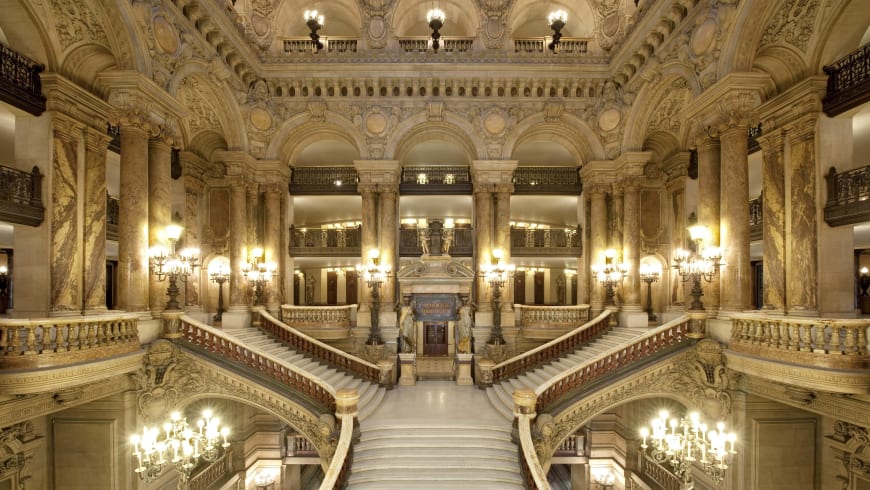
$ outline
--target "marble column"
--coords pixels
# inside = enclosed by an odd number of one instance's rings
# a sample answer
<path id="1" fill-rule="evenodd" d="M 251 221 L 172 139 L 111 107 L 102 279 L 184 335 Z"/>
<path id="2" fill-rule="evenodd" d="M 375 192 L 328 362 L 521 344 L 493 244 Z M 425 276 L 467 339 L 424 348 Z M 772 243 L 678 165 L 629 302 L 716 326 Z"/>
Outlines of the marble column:
<path id="1" fill-rule="evenodd" d="M 721 152 L 719 140 L 714 138 L 706 138 L 697 146 L 698 160 L 698 192 L 699 196 L 698 209 L 698 224 L 705 226 L 710 230 L 711 243 L 705 245 L 719 245 L 720 227 Z M 706 310 L 710 312 L 716 312 L 719 308 L 720 277 L 716 277 L 711 283 L 704 284 L 704 295 L 702 299 Z"/>
<path id="2" fill-rule="evenodd" d="M 378 248 L 378 225 L 377 218 L 378 196 L 375 190 L 375 186 L 360 184 L 359 189 L 361 196 L 361 263 L 363 267 L 367 266 L 369 259 L 369 255 L 370 251 Z M 360 290 L 361 294 L 360 298 L 361 308 L 367 311 L 371 302 L 371 290 L 364 283 L 364 274 L 361 274 L 359 279 L 363 286 Z"/>
<path id="3" fill-rule="evenodd" d="M 149 303 L 148 298 L 149 271 L 148 252 L 148 213 L 144 212 L 148 207 L 148 136 L 147 127 L 142 121 L 122 120 L 120 128 L 121 141 L 119 215 L 119 262 L 118 266 L 119 292 L 119 309 L 131 312 L 147 311 Z"/>
<path id="4" fill-rule="evenodd" d="M 623 309 L 627 311 L 641 311 L 641 283 L 639 275 L 640 253 L 640 177 L 631 177 L 623 181 L 624 197 L 624 208 L 622 254 L 623 260 L 629 268 L 629 275 L 624 281 L 624 304 Z"/>
<path id="5" fill-rule="evenodd" d="M 260 188 L 259 184 L 251 182 L 246 187 L 246 196 L 247 200 L 246 211 L 246 244 L 248 248 L 264 247 L 262 232 L 262 216 L 260 206 Z"/>
<path id="6" fill-rule="evenodd" d="M 73 119 L 57 114 L 52 118 L 54 157 L 52 163 L 50 210 L 51 222 L 51 249 L 50 314 L 54 316 L 79 314 L 82 310 L 82 292 L 83 272 L 82 255 L 83 251 L 78 213 L 79 199 L 84 199 L 79 193 L 78 179 L 79 175 L 79 150 L 83 125 Z"/>
<path id="7" fill-rule="evenodd" d="M 818 313 L 817 293 L 818 277 L 817 273 L 818 257 L 816 216 L 817 217 L 816 199 L 815 148 L 815 128 L 818 115 L 812 114 L 805 116 L 790 127 L 789 132 L 791 136 L 791 164 L 788 170 L 790 178 L 790 227 L 787 231 L 790 243 L 786 257 L 786 300 L 789 313 L 798 314 L 814 315 Z"/>
<path id="8" fill-rule="evenodd" d="M 726 192 L 721 192 L 720 219 L 720 245 L 723 249 L 723 260 L 728 265 L 720 269 L 721 309 L 732 312 L 741 312 L 750 308 L 751 276 L 749 245 L 748 149 L 747 126 L 736 125 L 721 134 L 721 188 Z"/>
<path id="9" fill-rule="evenodd" d="M 590 276 L 589 265 L 590 267 L 589 256 L 591 247 L 589 237 L 589 215 L 590 203 L 587 195 L 581 195 L 579 199 L 581 204 L 578 214 L 580 218 L 581 228 L 579 232 L 581 236 L 579 238 L 582 245 L 582 251 L 576 262 L 576 277 L 577 289 L 575 293 L 578 305 L 589 304 L 590 298 L 590 291 L 589 286 Z"/>
<path id="10" fill-rule="evenodd" d="M 202 205 L 204 185 L 201 179 L 192 175 L 184 175 L 185 191 L 184 236 L 184 246 L 202 250 L 201 238 L 202 222 Z M 193 312 L 203 311 L 200 295 L 208 291 L 208 272 L 198 268 L 188 279 L 184 289 L 185 293 L 184 300 L 185 310 Z"/>
<path id="11" fill-rule="evenodd" d="M 609 239 L 607 243 L 609 248 L 615 249 L 618 253 L 622 253 L 623 242 L 625 226 L 624 221 L 624 193 L 625 191 L 623 182 L 612 184 L 612 188 L 611 197 L 612 195 L 611 208 L 609 214 Z"/>
<path id="12" fill-rule="evenodd" d="M 107 203 L 106 168 L 107 148 L 111 139 L 104 131 L 88 127 L 85 131 L 85 148 L 84 211 L 83 235 L 84 257 L 83 269 L 84 277 L 83 288 L 84 314 L 106 313 L 106 225 Z"/>
<path id="13" fill-rule="evenodd" d="M 171 207 L 172 202 L 171 191 L 171 147 L 167 142 L 159 138 L 151 138 L 148 145 L 148 219 L 149 241 L 150 247 L 161 246 L 170 249 L 170 244 L 165 235 L 166 227 L 172 224 Z M 166 292 L 168 280 L 158 281 L 157 276 L 151 273 L 149 285 L 150 308 L 153 316 L 158 319 L 166 306 L 167 299 Z M 187 238 L 183 233 L 181 240 Z"/>
<path id="14" fill-rule="evenodd" d="M 783 313 L 785 308 L 785 222 L 786 218 L 785 195 L 784 133 L 782 129 L 775 129 L 758 138 L 762 151 L 763 164 L 762 171 L 762 207 L 763 217 L 762 221 L 763 243 L 763 309 L 775 313 Z"/>
<path id="15" fill-rule="evenodd" d="M 381 263 L 390 267 L 391 273 L 385 280 L 380 292 L 380 303 L 390 310 L 396 305 L 396 274 L 398 267 L 398 185 L 388 184 L 382 187 L 379 198 L 379 227 Z"/>
<path id="16" fill-rule="evenodd" d="M 281 258 L 285 255 L 281 249 L 281 233 L 283 229 L 281 222 L 281 193 L 285 187 L 277 182 L 265 186 L 264 199 L 264 248 L 267 259 L 278 266 L 278 271 L 283 271 Z M 272 282 L 266 287 L 264 301 L 270 311 L 277 313 L 281 303 L 280 286 L 281 276 L 274 278 Z"/>
<path id="17" fill-rule="evenodd" d="M 491 252 L 494 246 L 492 229 L 493 225 L 493 186 L 484 184 L 475 185 L 473 198 L 474 202 L 475 249 L 474 253 L 477 264 L 478 281 L 477 286 L 477 304 L 481 311 L 492 310 L 492 294 L 483 274 L 491 259 Z"/>
<path id="18" fill-rule="evenodd" d="M 241 182 L 233 180 L 230 184 L 230 229 L 229 250 L 231 269 L 229 284 L 229 307 L 236 311 L 245 310 L 248 305 L 248 287 L 241 266 L 246 260 L 247 225 L 246 220 L 247 211 L 246 186 Z"/>
<path id="19" fill-rule="evenodd" d="M 607 248 L 608 232 L 607 209 L 606 197 L 610 186 L 605 184 L 593 184 L 583 191 L 588 192 L 591 202 L 590 225 L 591 241 L 589 253 L 590 264 L 603 263 L 604 259 L 603 251 Z M 591 298 L 590 303 L 593 316 L 603 311 L 604 301 L 604 292 L 593 272 L 590 279 Z"/>
<path id="20" fill-rule="evenodd" d="M 493 198 L 494 196 L 493 223 L 494 225 L 493 248 L 501 248 L 504 252 L 503 263 L 509 263 L 511 258 L 510 227 L 510 200 L 514 188 L 513 184 L 497 184 Z M 501 292 L 501 300 L 502 309 L 509 311 L 512 309 L 514 295 L 513 294 L 513 278 L 509 277 L 505 283 L 505 285 Z"/>
<path id="21" fill-rule="evenodd" d="M 688 175 L 688 167 L 690 156 L 689 152 L 683 152 L 670 159 L 666 164 L 668 179 L 666 186 L 670 196 L 671 212 L 669 223 L 671 230 L 671 252 L 687 246 L 687 204 L 686 187 Z M 679 274 L 673 269 L 666 266 L 666 270 L 661 271 L 663 284 L 670 284 L 669 309 L 684 310 L 686 305 L 687 289 Z M 664 282 L 666 277 L 670 277 L 670 282 Z M 673 264 L 672 256 L 669 263 Z"/>

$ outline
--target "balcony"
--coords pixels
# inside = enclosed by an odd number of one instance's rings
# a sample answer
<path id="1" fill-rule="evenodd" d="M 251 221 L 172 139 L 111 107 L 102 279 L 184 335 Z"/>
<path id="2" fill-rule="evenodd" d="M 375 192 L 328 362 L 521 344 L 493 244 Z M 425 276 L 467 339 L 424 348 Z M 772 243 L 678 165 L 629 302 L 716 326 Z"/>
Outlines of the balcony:
<path id="1" fill-rule="evenodd" d="M 870 220 L 870 165 L 839 173 L 832 166 L 825 177 L 827 182 L 827 200 L 825 205 L 824 214 L 825 221 L 831 226 L 840 226 L 860 223 Z"/>
<path id="2" fill-rule="evenodd" d="M 427 166 L 405 166 L 402 171 L 402 176 L 400 184 L 400 194 L 405 195 L 472 195 L 472 186 L 468 167 L 460 166 Z"/>
<path id="3" fill-rule="evenodd" d="M 42 174 L 36 166 L 29 172 L 18 170 L 10 167 L 0 166 L 0 221 L 31 226 L 38 226 L 44 221 L 44 208 L 41 197 Z"/>
<path id="4" fill-rule="evenodd" d="M 519 38 L 514 39 L 514 52 L 520 54 L 537 54 L 549 52 L 547 46 L 552 40 L 551 36 L 541 37 Z M 587 53 L 588 43 L 588 39 L 583 38 L 563 37 L 560 40 L 558 55 L 563 55 L 580 56 Z"/>
<path id="5" fill-rule="evenodd" d="M 832 65 L 824 67 L 824 71 L 828 76 L 826 94 L 823 100 L 823 110 L 827 116 L 833 117 L 870 101 L 870 44 L 866 44 L 857 50 L 837 61 Z"/>
<path id="6" fill-rule="evenodd" d="M 513 175 L 514 194 L 541 195 L 579 195 L 582 191 L 582 184 L 580 180 L 578 167 L 551 167 L 517 167 Z"/>
<path id="7" fill-rule="evenodd" d="M 334 167 L 293 167 L 289 188 L 292 195 L 356 195 L 359 180 L 356 168 L 349 166 L 343 167 L 338 166 Z"/>
<path id="8" fill-rule="evenodd" d="M 319 256 L 334 257 L 360 257 L 361 251 L 361 226 L 351 227 L 303 228 L 297 228 L 291 224 L 290 231 L 289 255 L 296 257 Z"/>
<path id="9" fill-rule="evenodd" d="M 441 46 L 438 52 L 449 53 L 472 53 L 474 38 L 467 37 L 443 36 L 440 38 Z M 428 36 L 415 36 L 413 37 L 402 37 L 398 39 L 400 51 L 406 53 L 415 53 L 419 54 L 424 53 L 431 52 L 431 38 Z"/>
<path id="10" fill-rule="evenodd" d="M 517 257 L 529 256 L 534 257 L 551 256 L 562 257 L 569 256 L 578 257 L 582 256 L 582 242 L 581 227 L 571 228 L 536 228 L 511 226 L 511 255 Z"/>
<path id="11" fill-rule="evenodd" d="M 357 53 L 358 38 L 338 36 L 321 36 L 319 40 L 323 45 L 323 51 L 330 54 L 334 54 Z M 316 54 L 316 49 L 314 43 L 309 37 L 291 37 L 283 39 L 284 52 L 290 54 L 296 55 L 303 54 Z"/>
<path id="12" fill-rule="evenodd" d="M 404 225 L 400 228 L 399 243 L 399 253 L 401 257 L 418 257 L 423 256 L 424 252 L 420 237 L 419 230 L 416 226 Z M 473 254 L 473 229 L 467 226 L 457 225 L 454 229 L 454 238 L 448 254 L 452 257 L 471 257 Z"/>
<path id="13" fill-rule="evenodd" d="M 0 44 L 0 94 L 0 100 L 25 111 L 35 116 L 41 115 L 46 110 L 46 98 L 42 95 L 40 73 L 44 70 L 44 66 L 22 55 L 3 44 Z"/>

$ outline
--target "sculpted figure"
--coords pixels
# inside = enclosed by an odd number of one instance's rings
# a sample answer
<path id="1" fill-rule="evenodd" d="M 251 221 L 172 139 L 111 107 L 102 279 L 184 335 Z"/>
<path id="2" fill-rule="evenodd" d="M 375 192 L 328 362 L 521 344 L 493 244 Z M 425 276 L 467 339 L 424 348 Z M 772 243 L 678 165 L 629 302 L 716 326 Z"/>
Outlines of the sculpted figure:
<path id="1" fill-rule="evenodd" d="M 414 303 L 412 300 L 411 304 L 407 304 L 407 298 L 406 303 L 402 308 L 399 322 L 400 326 L 401 346 L 401 352 L 406 353 L 411 353 L 415 352 L 416 344 L 415 340 L 416 334 L 416 323 L 413 310 L 414 308 Z"/>
<path id="2" fill-rule="evenodd" d="M 458 329 L 459 341 L 457 347 L 459 353 L 471 353 L 471 342 L 473 323 L 473 313 L 469 298 L 464 298 L 464 303 L 459 310 L 459 316 Z"/>

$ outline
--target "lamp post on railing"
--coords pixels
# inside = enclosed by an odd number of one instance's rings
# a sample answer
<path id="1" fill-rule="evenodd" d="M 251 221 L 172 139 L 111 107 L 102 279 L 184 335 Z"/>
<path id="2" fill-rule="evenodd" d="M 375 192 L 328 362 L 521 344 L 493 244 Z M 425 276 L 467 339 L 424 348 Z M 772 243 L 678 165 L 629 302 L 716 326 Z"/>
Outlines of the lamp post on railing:
<path id="1" fill-rule="evenodd" d="M 704 295 L 701 283 L 702 279 L 709 284 L 724 264 L 722 260 L 723 252 L 719 247 L 704 247 L 704 242 L 710 240 L 711 233 L 705 226 L 694 226 L 689 229 L 690 237 L 696 244 L 696 250 L 695 254 L 683 249 L 675 250 L 674 264 L 673 268 L 677 270 L 683 283 L 691 279 L 693 284 L 690 294 L 693 299 L 689 310 L 704 311 L 704 306 L 699 297 Z"/>
<path id="2" fill-rule="evenodd" d="M 493 290 L 493 330 L 487 344 L 498 345 L 502 345 L 506 343 L 502 333 L 501 324 L 501 308 L 500 304 L 501 288 L 505 286 L 509 273 L 513 270 L 513 266 L 502 262 L 504 251 L 498 248 L 492 250 L 492 257 L 491 262 L 486 268 L 484 272 L 484 277 L 488 284 Z"/>
<path id="3" fill-rule="evenodd" d="M 150 270 L 160 282 L 170 279 L 166 294 L 170 298 L 166 305 L 166 310 L 179 310 L 180 306 L 177 299 L 180 292 L 177 283 L 179 279 L 184 283 L 198 266 L 199 250 L 194 248 L 185 249 L 177 254 L 175 248 L 183 228 L 177 225 L 166 226 L 165 234 L 170 243 L 169 250 L 157 245 L 151 249 L 149 254 Z"/>
<path id="4" fill-rule="evenodd" d="M 277 270 L 277 266 L 273 263 L 265 261 L 264 252 L 262 248 L 254 248 L 249 252 L 248 261 L 243 265 L 242 270 L 247 280 L 254 287 L 254 305 L 262 305 L 263 291 L 266 284 L 271 282 Z"/>
<path id="5" fill-rule="evenodd" d="M 379 326 L 379 288 L 386 280 L 390 274 L 390 269 L 389 265 L 381 264 L 379 258 L 381 252 L 377 249 L 372 249 L 369 253 L 369 263 L 364 267 L 360 265 L 360 271 L 364 274 L 364 279 L 367 285 L 371 290 L 371 326 L 366 345 L 379 345 L 383 344 L 380 333 Z"/>
<path id="6" fill-rule="evenodd" d="M 554 32 L 552 40 L 548 45 L 548 47 L 554 54 L 558 54 L 560 45 L 560 40 L 562 36 L 561 31 L 566 25 L 567 17 L 567 13 L 563 10 L 556 10 L 558 11 L 551 12 L 548 17 L 548 25 Z"/>
<path id="7" fill-rule="evenodd" d="M 604 251 L 605 262 L 593 265 L 592 270 L 601 284 L 605 287 L 606 297 L 605 306 L 616 306 L 615 301 L 615 287 L 620 284 L 628 274 L 628 265 L 617 262 L 617 253 L 615 249 L 608 249 Z"/>
<path id="8" fill-rule="evenodd" d="M 431 37 L 432 41 L 432 48 L 436 54 L 440 46 L 440 39 L 441 35 L 439 31 L 443 26 L 446 17 L 444 12 L 438 8 L 433 8 L 428 11 L 426 16 L 428 25 L 432 31 Z"/>
<path id="9" fill-rule="evenodd" d="M 223 291 L 222 286 L 230 278 L 230 269 L 229 264 L 223 261 L 215 261 L 213 266 L 209 268 L 209 274 L 210 280 L 218 284 L 219 289 L 218 294 L 218 302 L 217 311 L 213 318 L 213 326 L 222 326 L 222 314 L 224 310 Z"/>
<path id="10" fill-rule="evenodd" d="M 651 264 L 641 264 L 639 271 L 639 276 L 641 280 L 647 284 L 647 301 L 646 308 L 648 315 L 648 321 L 656 321 L 657 317 L 653 311 L 651 291 L 651 284 L 658 281 L 661 276 L 661 268 Z"/>

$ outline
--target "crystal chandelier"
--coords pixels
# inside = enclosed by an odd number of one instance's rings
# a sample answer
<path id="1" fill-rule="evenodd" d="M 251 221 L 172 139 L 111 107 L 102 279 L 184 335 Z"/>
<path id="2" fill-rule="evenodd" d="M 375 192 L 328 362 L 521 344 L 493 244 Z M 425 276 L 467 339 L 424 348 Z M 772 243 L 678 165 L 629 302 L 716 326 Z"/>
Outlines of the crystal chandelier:
<path id="1" fill-rule="evenodd" d="M 207 462 L 215 462 L 219 457 L 222 449 L 229 447 L 227 440 L 229 430 L 226 426 L 220 427 L 220 419 L 213 416 L 212 410 L 203 410 L 203 418 L 198 421 L 196 429 L 191 428 L 179 412 L 173 412 L 170 417 L 170 421 L 166 422 L 161 429 L 157 427 L 144 427 L 141 435 L 135 434 L 130 439 L 133 449 L 132 455 L 135 460 L 135 472 L 143 481 L 150 482 L 159 477 L 167 465 L 172 464 L 180 474 L 180 487 L 184 486 L 201 459 Z"/>
<path id="2" fill-rule="evenodd" d="M 659 411 L 659 417 L 650 421 L 651 428 L 641 427 L 640 434 L 643 439 L 641 447 L 643 451 L 650 449 L 650 455 L 654 461 L 660 464 L 669 463 L 674 474 L 685 483 L 692 483 L 691 468 L 696 462 L 715 483 L 722 482 L 729 464 L 736 452 L 734 448 L 737 436 L 733 432 L 727 433 L 723 422 L 719 422 L 715 429 L 708 430 L 707 424 L 702 422 L 700 416 L 696 411 L 681 419 L 669 418 L 668 411 Z"/>

